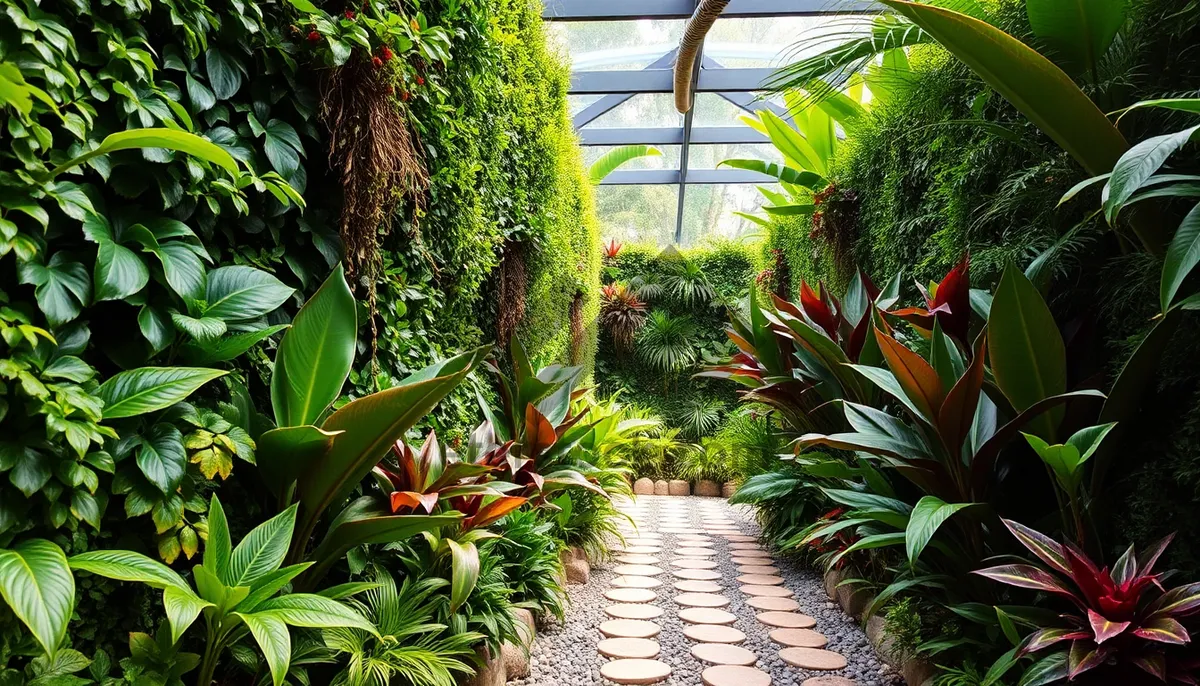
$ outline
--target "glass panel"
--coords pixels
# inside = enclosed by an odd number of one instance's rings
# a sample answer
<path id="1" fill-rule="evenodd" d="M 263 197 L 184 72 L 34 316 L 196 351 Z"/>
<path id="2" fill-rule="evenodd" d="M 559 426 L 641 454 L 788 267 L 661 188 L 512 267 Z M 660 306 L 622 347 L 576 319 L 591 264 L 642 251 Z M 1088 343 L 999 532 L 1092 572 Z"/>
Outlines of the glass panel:
<path id="1" fill-rule="evenodd" d="M 693 120 L 693 127 L 708 126 L 736 126 L 743 127 L 748 126 L 740 121 L 739 116 L 752 114 L 715 93 L 697 93 L 695 97 Z"/>
<path id="2" fill-rule="evenodd" d="M 684 20 L 637 20 L 624 21 L 546 22 L 551 37 L 569 57 L 575 70 L 643 69 L 679 45 L 685 24 Z"/>
<path id="3" fill-rule="evenodd" d="M 754 18 L 720 18 L 706 37 L 704 54 L 724 66 L 734 68 L 775 67 L 821 52 L 854 35 L 867 32 L 874 18 L 866 15 L 825 15 L 817 16 Z"/>
<path id="4" fill-rule="evenodd" d="M 751 221 L 733 214 L 735 210 L 756 215 L 766 200 L 754 185 L 688 185 L 685 197 L 681 245 L 688 246 L 698 244 L 710 237 L 732 239 L 749 237 L 760 232 L 761 227 Z M 777 191 L 779 186 L 766 186 Z"/>
<path id="5" fill-rule="evenodd" d="M 577 114 L 588 106 L 600 100 L 604 96 L 600 95 L 585 95 L 569 94 L 568 101 L 572 117 Z"/>
<path id="6" fill-rule="evenodd" d="M 694 144 L 689 147 L 689 170 L 697 170 L 716 169 L 718 164 L 724 160 L 733 158 L 746 159 L 759 159 L 782 163 L 784 158 L 774 145 L 768 143 L 760 144 Z"/>
<path id="7" fill-rule="evenodd" d="M 662 152 L 662 156 L 652 156 L 633 159 L 621 166 L 619 170 L 644 170 L 679 169 L 680 163 L 682 146 L 676 145 L 661 145 L 656 147 Z M 621 146 L 583 146 L 584 165 L 589 166 L 606 153 Z"/>
<path id="8" fill-rule="evenodd" d="M 645 242 L 660 245 L 667 245 L 673 243 L 678 199 L 678 185 L 641 185 L 637 186 L 597 186 L 596 191 L 597 212 L 604 241 L 614 238 L 622 242 Z"/>
<path id="9" fill-rule="evenodd" d="M 675 108 L 673 95 L 668 93 L 635 94 L 628 100 L 588 124 L 589 127 L 604 128 L 639 127 L 645 128 L 656 127 L 683 127 L 683 116 Z"/>

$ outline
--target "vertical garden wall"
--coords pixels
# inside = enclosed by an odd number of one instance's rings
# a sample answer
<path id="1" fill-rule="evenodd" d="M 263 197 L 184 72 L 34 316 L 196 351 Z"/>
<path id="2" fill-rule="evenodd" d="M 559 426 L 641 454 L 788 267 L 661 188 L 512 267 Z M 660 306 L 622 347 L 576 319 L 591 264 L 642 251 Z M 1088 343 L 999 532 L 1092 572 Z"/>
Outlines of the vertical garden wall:
<path id="1" fill-rule="evenodd" d="M 434 480 L 367 479 L 376 462 L 405 474 L 416 453 L 393 443 L 437 430 L 421 458 L 451 459 L 480 421 L 499 379 L 478 369 L 490 350 L 522 379 L 529 371 L 521 356 L 509 362 L 509 342 L 524 341 L 535 366 L 571 362 L 583 370 L 547 388 L 573 388 L 591 368 L 595 352 L 600 256 L 590 196 L 568 120 L 565 69 L 546 46 L 537 1 L 399 3 L 38 3 L 4 0 L 0 26 L 0 565 L 0 679 L 6 683 L 171 683 L 243 679 L 282 683 L 289 668 L 326 670 L 317 680 L 329 683 L 351 652 L 366 650 L 380 607 L 339 603 L 367 586 L 279 598 L 282 588 L 316 592 L 336 580 L 393 583 L 429 627 L 423 665 L 439 684 L 474 670 L 479 647 L 516 639 L 514 603 L 561 613 L 558 552 L 569 536 L 538 507 L 564 485 L 498 491 L 482 485 L 500 478 L 525 484 L 529 474 L 500 476 L 499 462 L 446 481 L 474 495 L 409 506 L 399 492 L 428 492 Z M 600 490 L 597 458 L 578 449 L 557 456 L 577 487 Z M 308 620 L 290 610 L 241 621 L 225 613 L 238 606 L 244 616 L 278 603 L 307 603 Z M 484 528 L 511 525 L 515 549 L 474 543 Z M 349 550 L 316 539 L 332 526 L 360 527 Z M 502 460 L 507 450 L 474 432 L 472 459 Z M 506 577 L 531 564 L 547 572 L 514 592 Z M 215 600 L 224 604 L 207 631 L 187 628 Z M 321 630 L 354 630 L 335 648 L 323 647 Z M 462 574 L 463 554 L 475 560 L 475 576 Z M 590 409 L 583 400 L 552 420 Z M 433 547 L 412 537 L 434 531 Z M 336 489 L 318 505 L 314 491 Z"/>

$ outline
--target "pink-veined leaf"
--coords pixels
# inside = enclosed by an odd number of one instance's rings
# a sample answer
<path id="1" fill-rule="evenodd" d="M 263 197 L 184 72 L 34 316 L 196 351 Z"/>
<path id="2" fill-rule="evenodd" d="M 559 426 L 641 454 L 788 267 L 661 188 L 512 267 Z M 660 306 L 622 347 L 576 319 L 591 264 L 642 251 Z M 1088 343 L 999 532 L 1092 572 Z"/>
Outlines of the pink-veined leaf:
<path id="1" fill-rule="evenodd" d="M 1043 534 L 1012 520 L 1002 519 L 1003 523 L 1022 545 L 1053 569 L 1061 573 L 1069 575 L 1070 571 L 1061 545 Z"/>
<path id="2" fill-rule="evenodd" d="M 1032 565 L 1017 564 L 993 567 L 973 572 L 973 573 L 1008 585 L 1061 595 L 1071 599 L 1082 606 L 1082 602 L 1068 589 L 1050 574 Z"/>
<path id="3" fill-rule="evenodd" d="M 1101 644 L 1118 636 L 1125 632 L 1132 623 L 1128 621 L 1122 622 L 1113 622 L 1091 609 L 1088 609 L 1087 613 L 1089 622 L 1094 634 L 1094 639 L 1097 644 Z"/>
<path id="4" fill-rule="evenodd" d="M 1184 645 L 1191 641 L 1190 634 L 1180 622 L 1170 617 L 1157 617 L 1142 624 L 1139 628 L 1132 632 L 1135 636 L 1156 642 L 1179 645 Z"/>

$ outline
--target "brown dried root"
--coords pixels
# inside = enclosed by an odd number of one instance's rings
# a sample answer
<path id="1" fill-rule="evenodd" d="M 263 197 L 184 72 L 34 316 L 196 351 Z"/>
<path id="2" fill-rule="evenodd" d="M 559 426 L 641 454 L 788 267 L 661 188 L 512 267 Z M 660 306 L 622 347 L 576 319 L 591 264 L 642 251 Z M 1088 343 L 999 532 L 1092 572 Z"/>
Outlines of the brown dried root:
<path id="1" fill-rule="evenodd" d="M 497 345 L 506 347 L 523 319 L 526 307 L 526 295 L 528 287 L 527 252 L 525 243 L 507 243 L 498 271 Z"/>
<path id="2" fill-rule="evenodd" d="M 359 58 L 333 70 L 325 81 L 321 107 L 322 119 L 330 133 L 329 154 L 331 167 L 340 173 L 343 187 L 343 204 L 340 233 L 345 245 L 347 273 L 368 289 L 371 308 L 374 313 L 374 285 L 380 264 L 379 239 L 390 231 L 395 207 L 403 201 L 412 205 L 414 226 L 424 204 L 424 192 L 430 183 L 423 155 L 406 119 L 406 111 L 394 98 L 388 70 L 376 68 L 368 61 Z"/>

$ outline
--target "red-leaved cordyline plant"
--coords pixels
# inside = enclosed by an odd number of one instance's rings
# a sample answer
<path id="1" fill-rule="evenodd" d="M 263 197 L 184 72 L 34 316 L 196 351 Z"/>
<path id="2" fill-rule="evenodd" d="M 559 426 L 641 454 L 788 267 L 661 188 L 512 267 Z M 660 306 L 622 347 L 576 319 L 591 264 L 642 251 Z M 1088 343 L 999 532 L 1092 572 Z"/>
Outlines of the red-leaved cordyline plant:
<path id="1" fill-rule="evenodd" d="M 600 320 L 604 328 L 609 332 L 616 347 L 623 351 L 632 351 L 634 338 L 646 321 L 646 306 L 633 291 L 624 284 L 614 283 L 603 286 Z"/>
<path id="2" fill-rule="evenodd" d="M 443 452 L 435 434 L 431 432 L 417 453 L 402 440 L 396 442 L 391 451 L 396 463 L 395 470 L 381 463 L 374 468 L 375 479 L 386 490 L 390 489 L 389 504 L 392 514 L 408 514 L 422 508 L 426 513 L 433 513 L 439 504 L 450 498 L 469 496 L 501 495 L 501 491 L 482 482 L 481 477 L 498 469 L 486 462 L 470 463 L 447 458 Z M 511 444 L 496 448 L 497 451 L 506 451 Z"/>
<path id="3" fill-rule="evenodd" d="M 604 247 L 604 257 L 610 259 L 616 258 L 623 247 L 622 243 L 618 242 L 614 239 L 611 239 Z"/>
<path id="4" fill-rule="evenodd" d="M 1057 574 L 1029 564 L 1011 564 L 980 570 L 977 574 L 1009 585 L 1043 592 L 1066 599 L 1074 609 L 1061 615 L 1062 626 L 1040 628 L 1026 638 L 1017 651 L 1019 656 L 1068 645 L 1035 666 L 1040 678 L 1031 684 L 1049 684 L 1065 679 L 1072 681 L 1085 674 L 1097 683 L 1135 683 L 1115 676 L 1134 666 L 1162 683 L 1200 684 L 1196 674 L 1198 664 L 1172 650 L 1191 643 L 1191 636 L 1180 620 L 1200 612 L 1200 582 L 1165 590 L 1161 586 L 1162 575 L 1154 573 L 1154 567 L 1174 536 L 1156 542 L 1143 556 L 1137 556 L 1132 545 L 1110 569 L 1099 567 L 1071 543 L 1061 544 L 1017 522 L 1002 520 L 1018 541 Z"/>
<path id="5" fill-rule="evenodd" d="M 917 284 L 926 302 L 926 308 L 914 307 L 903 308 L 888 313 L 905 320 L 924 333 L 928 337 L 931 333 L 936 319 L 945 331 L 964 345 L 969 345 L 968 333 L 971 313 L 970 296 L 969 253 L 946 275 L 940 283 L 932 284 L 927 288 L 918 282 Z"/>

